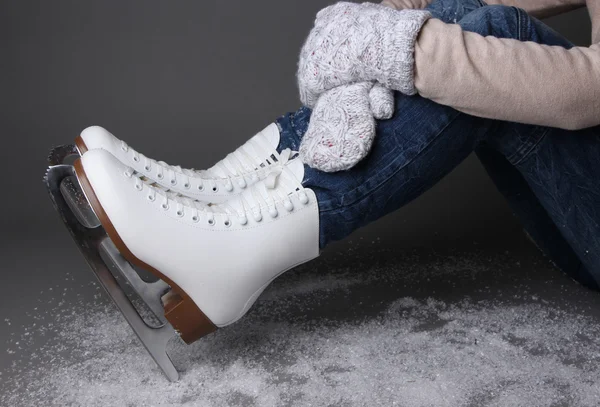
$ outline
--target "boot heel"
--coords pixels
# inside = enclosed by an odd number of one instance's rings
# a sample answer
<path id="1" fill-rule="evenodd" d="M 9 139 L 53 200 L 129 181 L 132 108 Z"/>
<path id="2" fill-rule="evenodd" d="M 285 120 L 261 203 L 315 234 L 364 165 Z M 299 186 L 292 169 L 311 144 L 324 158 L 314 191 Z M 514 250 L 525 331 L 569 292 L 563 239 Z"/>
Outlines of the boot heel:
<path id="1" fill-rule="evenodd" d="M 171 290 L 161 298 L 163 303 L 165 317 L 185 342 L 189 344 L 212 332 L 216 331 L 217 327 L 210 321 L 186 293 L 170 279 L 154 268 L 137 258 L 127 247 L 117 232 L 97 197 L 85 173 L 80 158 L 74 164 L 76 176 L 89 203 L 108 236 L 125 259 L 132 264 L 152 273 L 170 286 Z"/>
<path id="2" fill-rule="evenodd" d="M 164 309 L 164 314 L 166 318 L 184 341 L 189 344 L 216 330 L 216 326 L 203 314 L 189 296 L 174 291 L 175 288 L 165 294 L 162 298 Z"/>

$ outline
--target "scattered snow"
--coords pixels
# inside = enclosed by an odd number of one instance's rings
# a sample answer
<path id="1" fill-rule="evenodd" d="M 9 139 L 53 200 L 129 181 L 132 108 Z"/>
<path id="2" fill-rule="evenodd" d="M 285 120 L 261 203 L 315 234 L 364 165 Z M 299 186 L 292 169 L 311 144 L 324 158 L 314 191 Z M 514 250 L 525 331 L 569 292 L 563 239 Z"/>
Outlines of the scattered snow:
<path id="1" fill-rule="evenodd" d="M 189 346 L 174 338 L 168 350 L 182 374 L 179 383 L 168 383 L 114 307 L 101 295 L 66 303 L 62 296 L 35 310 L 37 322 L 29 326 L 12 325 L 13 334 L 5 347 L 18 356 L 12 365 L 0 373 L 0 406 L 178 406 L 288 406 L 468 406 L 600 406 L 600 320 L 589 311 L 588 292 L 552 270 L 546 272 L 557 277 L 549 281 L 523 276 L 523 281 L 515 280 L 515 262 L 508 253 L 493 257 L 469 255 L 421 257 L 406 255 L 401 262 L 384 260 L 375 253 L 372 258 L 353 261 L 353 266 L 337 266 L 336 257 L 302 267 L 273 283 L 245 318 Z M 516 267 L 546 269 L 548 265 L 523 261 Z M 583 298 L 567 306 L 563 298 Z M 501 280 L 489 279 L 492 272 Z"/>

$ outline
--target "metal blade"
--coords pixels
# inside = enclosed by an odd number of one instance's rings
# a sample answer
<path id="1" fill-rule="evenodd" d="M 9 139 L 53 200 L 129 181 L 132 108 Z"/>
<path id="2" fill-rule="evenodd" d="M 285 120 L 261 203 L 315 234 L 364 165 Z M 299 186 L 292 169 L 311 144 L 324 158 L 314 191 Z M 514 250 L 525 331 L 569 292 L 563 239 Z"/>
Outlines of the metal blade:
<path id="1" fill-rule="evenodd" d="M 47 171 L 44 179 L 54 206 L 62 219 L 84 257 L 101 284 L 109 295 L 134 331 L 146 349 L 170 381 L 177 381 L 179 376 L 177 371 L 166 351 L 167 342 L 176 335 L 174 330 L 168 323 L 158 327 L 152 327 L 147 324 L 137 311 L 111 272 L 109 267 L 103 260 L 100 253 L 102 249 L 111 253 L 111 249 L 102 248 L 102 242 L 109 240 L 101 225 L 91 228 L 83 225 L 74 214 L 61 191 L 61 184 L 66 178 L 75 176 L 74 166 L 59 164 L 50 167 Z M 133 286 L 142 287 L 143 299 L 156 297 L 158 292 L 166 287 L 160 284 L 150 285 L 149 289 L 140 286 L 136 280 L 129 271 L 124 271 L 121 267 L 126 261 L 118 256 L 109 255 L 113 262 L 112 268 L 119 269 L 128 281 L 134 281 Z M 153 312 L 157 312 L 156 302 L 152 300 L 149 305 Z M 65 150 L 57 152 L 54 156 L 59 157 Z"/>
<path id="2" fill-rule="evenodd" d="M 160 320 L 163 325 L 168 323 L 164 315 L 164 308 L 162 304 L 161 297 L 170 289 L 169 285 L 160 279 L 154 282 L 148 283 L 142 280 L 139 275 L 120 253 L 112 241 L 107 238 L 100 245 L 102 258 L 108 260 L 114 267 L 112 271 L 120 274 L 140 297 L 158 320 Z"/>
<path id="3" fill-rule="evenodd" d="M 78 150 L 76 146 L 72 144 L 62 145 L 54 147 L 50 152 L 47 159 L 50 166 L 60 165 L 64 164 L 66 159 L 71 156 L 79 156 Z"/>

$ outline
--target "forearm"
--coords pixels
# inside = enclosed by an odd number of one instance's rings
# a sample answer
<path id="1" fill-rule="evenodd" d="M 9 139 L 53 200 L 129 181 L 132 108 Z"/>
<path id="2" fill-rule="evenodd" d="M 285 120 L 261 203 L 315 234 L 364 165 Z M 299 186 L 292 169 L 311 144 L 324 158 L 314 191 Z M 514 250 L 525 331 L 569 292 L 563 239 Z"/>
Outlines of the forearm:
<path id="1" fill-rule="evenodd" d="M 465 31 L 458 24 L 447 24 L 437 19 L 430 19 L 423 27 L 415 45 L 415 86 L 420 95 L 463 112 L 482 117 L 570 129 L 584 128 L 600 124 L 600 43 L 589 48 L 575 47 L 570 49 L 539 44 L 533 42 L 487 36 Z"/>

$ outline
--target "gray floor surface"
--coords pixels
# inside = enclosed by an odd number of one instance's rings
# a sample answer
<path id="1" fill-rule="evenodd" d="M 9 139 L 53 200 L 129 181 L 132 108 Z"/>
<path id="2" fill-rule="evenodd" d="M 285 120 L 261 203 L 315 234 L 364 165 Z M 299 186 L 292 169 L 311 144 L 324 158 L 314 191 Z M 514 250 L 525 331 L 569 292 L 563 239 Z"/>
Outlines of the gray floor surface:
<path id="1" fill-rule="evenodd" d="M 553 406 L 600 406 L 600 296 L 563 276 L 523 237 L 517 237 L 508 248 L 496 249 L 441 250 L 429 249 L 394 250 L 378 241 L 360 240 L 325 253 L 322 257 L 283 275 L 268 288 L 244 319 L 187 347 L 176 338 L 170 344 L 170 353 L 182 373 L 180 382 L 168 384 L 92 276 L 74 247 L 65 247 L 62 235 L 54 248 L 50 243 L 33 258 L 20 246 L 2 248 L 5 273 L 14 273 L 0 301 L 0 406 L 314 406 Z"/>

